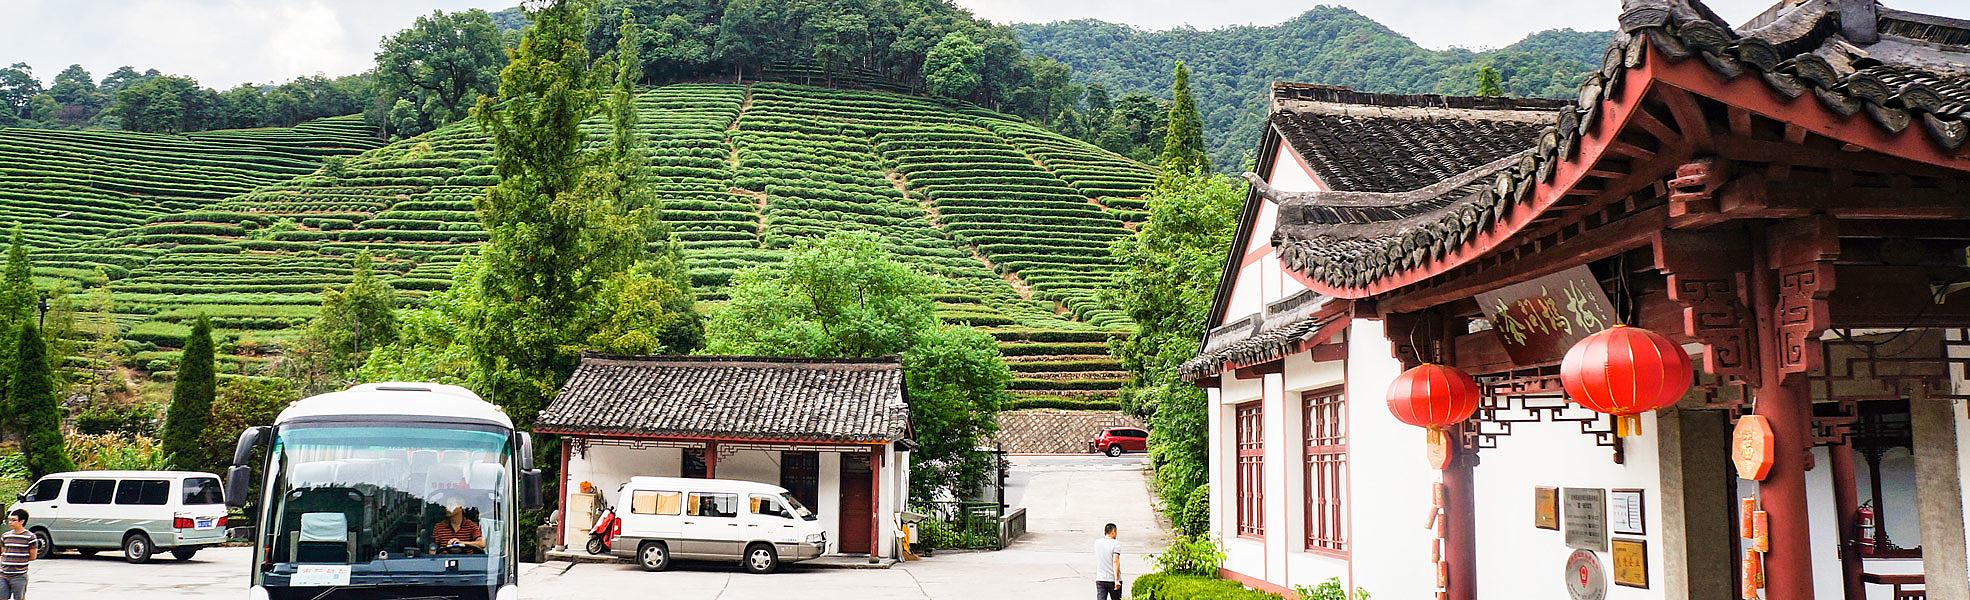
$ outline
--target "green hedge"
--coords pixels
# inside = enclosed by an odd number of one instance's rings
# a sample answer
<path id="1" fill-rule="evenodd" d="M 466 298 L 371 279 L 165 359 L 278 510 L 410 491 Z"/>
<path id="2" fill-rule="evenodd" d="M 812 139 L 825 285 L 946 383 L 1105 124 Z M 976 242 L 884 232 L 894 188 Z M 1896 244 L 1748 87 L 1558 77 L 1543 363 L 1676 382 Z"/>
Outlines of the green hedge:
<path id="1" fill-rule="evenodd" d="M 1202 576 L 1155 573 L 1141 576 L 1134 581 L 1131 598 L 1141 600 L 1283 600 L 1280 595 L 1249 589 L 1234 581 Z"/>
<path id="2" fill-rule="evenodd" d="M 1082 399 L 1062 397 L 1026 397 L 1012 399 L 1006 406 L 1004 410 L 1047 409 L 1086 411 L 1121 411 L 1120 401 L 1110 398 Z"/>

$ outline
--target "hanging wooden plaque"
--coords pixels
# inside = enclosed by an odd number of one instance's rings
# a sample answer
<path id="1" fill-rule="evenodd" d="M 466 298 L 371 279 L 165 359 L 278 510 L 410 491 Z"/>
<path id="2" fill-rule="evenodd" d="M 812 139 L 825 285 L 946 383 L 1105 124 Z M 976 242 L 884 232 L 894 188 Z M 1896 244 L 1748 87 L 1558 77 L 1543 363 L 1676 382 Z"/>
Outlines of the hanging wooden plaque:
<path id="1" fill-rule="evenodd" d="M 1510 359 L 1519 366 L 1545 364 L 1558 360 L 1576 343 L 1587 336 L 1616 324 L 1613 306 L 1599 282 L 1585 264 L 1526 282 L 1477 294 L 1475 298 Z"/>

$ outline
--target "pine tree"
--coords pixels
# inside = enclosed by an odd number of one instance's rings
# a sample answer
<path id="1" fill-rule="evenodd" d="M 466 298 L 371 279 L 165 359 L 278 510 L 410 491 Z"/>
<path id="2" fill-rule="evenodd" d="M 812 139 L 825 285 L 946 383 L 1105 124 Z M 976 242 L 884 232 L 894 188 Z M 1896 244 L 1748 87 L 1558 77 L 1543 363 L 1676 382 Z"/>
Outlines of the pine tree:
<path id="1" fill-rule="evenodd" d="M 34 477 L 74 469 L 67 454 L 61 428 L 62 412 L 55 393 L 55 382 L 45 343 L 31 320 L 20 327 L 15 346 L 18 367 L 8 389 L 8 402 L 10 410 L 23 433 L 22 451 L 29 470 Z"/>
<path id="2" fill-rule="evenodd" d="M 199 439 L 209 420 L 210 410 L 216 390 L 215 358 L 209 317 L 200 315 L 185 342 L 175 379 L 163 434 L 163 446 L 167 459 L 174 469 L 203 470 L 210 468 L 212 453 L 200 446 Z"/>
<path id="3" fill-rule="evenodd" d="M 597 108 L 600 85 L 584 43 L 593 9 L 587 0 L 558 0 L 528 12 L 533 21 L 501 75 L 498 100 L 483 96 L 474 111 L 480 125 L 492 135 L 497 184 L 477 200 L 476 209 L 490 240 L 481 252 L 482 271 L 477 286 L 483 305 L 474 322 L 478 387 L 525 429 L 577 363 L 579 347 L 594 325 L 587 310 L 609 282 L 644 257 L 650 210 L 615 206 L 621 182 L 594 152 L 583 152 L 579 122 Z"/>
<path id="4" fill-rule="evenodd" d="M 1179 60 L 1175 68 L 1168 128 L 1159 164 L 1166 173 L 1177 173 L 1208 170 L 1210 166 L 1203 141 L 1203 125 L 1190 89 L 1188 68 Z"/>
<path id="5" fill-rule="evenodd" d="M 4 268 L 0 266 L 0 340 L 11 342 L 20 328 L 32 320 L 37 296 L 32 281 L 32 270 L 22 236 L 22 228 L 17 224 L 12 230 Z M 17 348 L 11 343 L 0 343 L 0 390 L 10 389 L 9 383 L 16 370 L 14 360 Z M 15 422 L 15 411 L 0 403 L 0 422 L 10 426 Z M 4 394 L 0 394 L 0 400 L 4 400 Z"/>

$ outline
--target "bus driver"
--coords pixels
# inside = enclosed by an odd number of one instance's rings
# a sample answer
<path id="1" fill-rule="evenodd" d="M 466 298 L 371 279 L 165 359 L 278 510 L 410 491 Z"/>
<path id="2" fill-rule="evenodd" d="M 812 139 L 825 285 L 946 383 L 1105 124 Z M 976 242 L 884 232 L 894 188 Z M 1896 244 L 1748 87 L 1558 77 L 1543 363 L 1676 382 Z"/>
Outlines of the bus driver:
<path id="1" fill-rule="evenodd" d="M 446 515 L 432 527 L 432 542 L 440 553 L 483 553 L 487 547 L 480 526 L 474 521 L 465 517 L 462 502 L 456 496 L 445 499 Z"/>

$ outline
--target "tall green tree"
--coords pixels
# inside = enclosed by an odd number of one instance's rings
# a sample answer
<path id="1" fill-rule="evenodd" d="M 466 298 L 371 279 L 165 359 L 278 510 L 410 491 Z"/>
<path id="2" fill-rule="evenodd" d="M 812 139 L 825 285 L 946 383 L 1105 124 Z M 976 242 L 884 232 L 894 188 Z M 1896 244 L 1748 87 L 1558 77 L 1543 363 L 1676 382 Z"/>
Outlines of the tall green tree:
<path id="1" fill-rule="evenodd" d="M 1478 68 L 1476 85 L 1475 96 L 1486 97 L 1501 96 L 1505 93 L 1498 70 L 1490 65 L 1483 65 Z"/>
<path id="2" fill-rule="evenodd" d="M 172 390 L 171 402 L 167 411 L 162 440 L 167 459 L 174 468 L 184 470 L 204 470 L 214 467 L 214 453 L 200 444 L 201 437 L 208 424 L 216 389 L 216 367 L 211 325 L 208 317 L 200 314 L 185 341 Z"/>
<path id="3" fill-rule="evenodd" d="M 506 63 L 501 36 L 490 15 L 483 10 L 473 9 L 454 13 L 438 11 L 418 18 L 412 26 L 384 39 L 376 58 L 378 84 L 384 98 L 408 100 L 418 113 L 417 129 L 397 132 L 402 135 L 414 135 L 463 118 L 480 97 L 493 94 L 499 82 L 499 71 Z"/>
<path id="4" fill-rule="evenodd" d="M 108 98 L 100 89 L 88 71 L 78 64 L 72 64 L 56 75 L 46 94 L 61 107 L 57 114 L 57 118 L 63 126 L 79 127 L 91 121 L 107 104 Z"/>
<path id="5" fill-rule="evenodd" d="M 374 259 L 365 249 L 354 256 L 351 283 L 323 291 L 320 312 L 310 323 L 303 337 L 303 345 L 307 354 L 309 391 L 319 391 L 324 387 L 338 387 L 347 382 L 373 349 L 395 343 L 398 337 L 397 298 L 395 289 L 374 275 Z"/>
<path id="6" fill-rule="evenodd" d="M 31 322 L 38 295 L 32 281 L 32 268 L 23 236 L 21 226 L 16 224 L 11 231 L 4 265 L 0 267 L 0 340 L 13 340 L 16 333 L 22 326 Z M 15 344 L 0 344 L 0 389 L 6 389 L 14 371 Z M 0 415 L 0 422 L 10 421 L 4 415 Z"/>
<path id="7" fill-rule="evenodd" d="M 15 63 L 10 66 L 0 70 L 0 127 L 13 127 L 30 118 L 33 101 L 42 91 L 41 83 L 33 74 L 30 66 L 24 63 Z"/>
<path id="8" fill-rule="evenodd" d="M 146 79 L 119 89 L 108 112 L 118 118 L 123 129 L 134 131 L 173 133 L 210 129 L 221 123 L 221 101 L 217 92 L 201 87 L 190 77 L 160 76 Z"/>
<path id="9" fill-rule="evenodd" d="M 62 410 L 56 396 L 56 384 L 44 341 L 35 325 L 30 322 L 21 327 L 15 339 L 15 354 L 18 366 L 8 388 L 8 409 L 23 435 L 22 450 L 30 473 L 37 478 L 46 474 L 71 470 L 73 466 L 67 454 L 61 428 Z"/>
<path id="10" fill-rule="evenodd" d="M 530 12 L 533 21 L 501 75 L 498 100 L 482 96 L 475 110 L 477 122 L 492 135 L 497 184 L 476 200 L 476 210 L 490 238 L 480 255 L 482 270 L 477 285 L 482 307 L 474 327 L 479 331 L 476 364 L 483 382 L 480 387 L 522 427 L 527 427 L 573 368 L 582 343 L 596 327 L 586 310 L 612 280 L 644 257 L 648 210 L 622 211 L 612 201 L 622 183 L 593 151 L 584 151 L 580 121 L 598 108 L 598 75 L 582 42 L 593 15 L 591 4 L 578 0 L 558 0 Z"/>
<path id="11" fill-rule="evenodd" d="M 1180 60 L 1175 67 L 1171 103 L 1163 149 L 1158 162 L 1166 173 L 1182 173 L 1198 170 L 1208 170 L 1209 164 L 1203 140 L 1203 123 L 1192 95 L 1189 83 L 1189 70 Z"/>
<path id="12" fill-rule="evenodd" d="M 708 348 L 712 353 L 843 358 L 866 358 L 900 355 L 911 400 L 911 419 L 921 448 L 912 454 L 912 488 L 920 498 L 939 490 L 967 498 L 983 482 L 990 460 L 971 451 L 996 430 L 996 412 L 1005 404 L 1011 376 L 992 336 L 967 327 L 939 326 L 934 315 L 936 281 L 897 261 L 874 234 L 842 231 L 821 239 L 802 239 L 783 262 L 741 272 L 730 292 L 733 300 L 713 315 L 707 328 Z"/>
<path id="13" fill-rule="evenodd" d="M 1245 184 L 1235 178 L 1198 171 L 1166 173 L 1146 200 L 1152 213 L 1134 236 L 1117 241 L 1112 252 L 1124 265 L 1104 299 L 1130 316 L 1135 330 L 1111 343 L 1111 351 L 1135 378 L 1123 391 L 1124 403 L 1150 418 L 1150 451 L 1156 485 L 1169 515 L 1203 515 L 1209 512 L 1186 506 L 1207 496 L 1191 492 L 1208 481 L 1208 402 L 1205 393 L 1178 378 L 1175 368 L 1196 354 L 1212 298 L 1245 196 Z M 1188 534 L 1201 534 L 1208 524 L 1180 521 L 1176 524 Z"/>
<path id="14" fill-rule="evenodd" d="M 983 49 L 961 32 L 951 32 L 926 54 L 923 67 L 924 76 L 928 90 L 932 95 L 963 99 L 971 98 L 977 91 L 981 83 L 979 71 L 983 58 Z"/>

